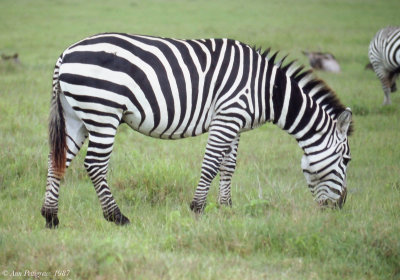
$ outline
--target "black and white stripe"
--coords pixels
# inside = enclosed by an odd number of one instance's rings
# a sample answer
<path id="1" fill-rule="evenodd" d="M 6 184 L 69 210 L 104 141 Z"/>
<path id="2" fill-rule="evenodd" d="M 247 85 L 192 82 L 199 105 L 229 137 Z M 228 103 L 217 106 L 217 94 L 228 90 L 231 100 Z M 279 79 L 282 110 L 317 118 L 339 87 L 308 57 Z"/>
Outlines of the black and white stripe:
<path id="1" fill-rule="evenodd" d="M 384 105 L 387 105 L 391 103 L 390 97 L 390 93 L 396 91 L 396 80 L 400 73 L 400 27 L 387 27 L 378 31 L 369 46 L 369 59 L 376 74 L 381 82 L 384 93 Z"/>
<path id="2" fill-rule="evenodd" d="M 126 123 L 140 133 L 161 139 L 176 139 L 194 136 L 209 132 L 200 178 L 191 206 L 192 210 L 200 213 L 204 207 L 211 180 L 220 172 L 219 203 L 231 205 L 231 178 L 236 166 L 236 156 L 241 132 L 255 128 L 269 121 L 277 125 L 295 137 L 305 152 L 302 162 L 302 168 L 312 192 L 320 204 L 342 205 L 346 194 L 346 165 L 350 156 L 347 135 L 351 120 L 351 111 L 344 107 L 324 82 L 315 79 L 310 71 L 305 71 L 291 63 L 283 66 L 282 61 L 275 63 L 276 55 L 268 56 L 268 51 L 263 53 L 235 40 L 223 39 L 182 40 L 125 34 L 107 33 L 87 38 L 69 47 L 60 57 L 54 73 L 53 99 L 59 106 L 52 106 L 50 131 L 60 131 L 59 136 L 66 134 L 66 156 L 57 149 L 51 149 L 49 165 L 48 186 L 42 212 L 49 226 L 56 226 L 59 179 L 88 136 L 89 142 L 85 163 L 86 168 L 97 192 L 106 219 L 123 225 L 129 221 L 120 211 L 112 196 L 106 180 L 107 170 L 117 128 L 122 123 Z M 56 142 L 58 134 L 54 133 L 50 135 L 50 143 Z M 66 127 L 64 132 L 59 124 L 64 122 Z M 66 158 L 66 164 L 62 164 L 62 158 Z"/>

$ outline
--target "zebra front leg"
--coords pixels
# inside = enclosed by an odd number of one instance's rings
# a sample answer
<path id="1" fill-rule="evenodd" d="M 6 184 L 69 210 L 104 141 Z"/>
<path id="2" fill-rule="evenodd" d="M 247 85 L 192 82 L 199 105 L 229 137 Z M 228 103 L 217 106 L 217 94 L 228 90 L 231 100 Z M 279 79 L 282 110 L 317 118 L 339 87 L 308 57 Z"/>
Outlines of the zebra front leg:
<path id="1" fill-rule="evenodd" d="M 231 131 L 227 133 L 226 128 L 214 127 L 210 131 L 205 153 L 203 160 L 200 180 L 195 192 L 194 197 L 190 205 L 191 210 L 197 213 L 202 213 L 204 209 L 210 185 L 212 181 L 216 175 L 220 167 L 222 161 L 226 153 L 234 140 L 237 136 L 237 131 Z"/>
<path id="2" fill-rule="evenodd" d="M 106 176 L 107 174 L 109 161 L 113 146 L 114 136 L 107 135 L 105 134 L 101 136 L 95 136 L 89 133 L 89 143 L 86 157 L 84 163 L 86 169 L 97 193 L 103 212 L 104 218 L 108 221 L 116 223 L 118 225 L 123 225 L 131 223 L 128 218 L 122 214 L 114 199 L 107 182 Z"/>
<path id="3" fill-rule="evenodd" d="M 231 191 L 231 182 L 232 176 L 235 170 L 236 164 L 236 159 L 239 140 L 240 135 L 237 135 L 223 159 L 219 170 L 220 172 L 220 181 L 218 201 L 219 205 L 225 205 L 232 206 Z"/>

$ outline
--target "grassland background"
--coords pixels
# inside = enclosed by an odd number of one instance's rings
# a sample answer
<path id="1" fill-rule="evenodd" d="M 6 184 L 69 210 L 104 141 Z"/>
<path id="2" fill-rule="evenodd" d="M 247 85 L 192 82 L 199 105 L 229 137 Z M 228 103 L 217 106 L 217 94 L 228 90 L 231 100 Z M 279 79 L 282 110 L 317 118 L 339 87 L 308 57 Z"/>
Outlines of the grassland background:
<path id="1" fill-rule="evenodd" d="M 143 1 L 57 1 L 0 0 L 0 54 L 20 53 L 21 65 L 0 61 L 0 278 L 11 279 L 12 272 L 47 272 L 54 276 L 58 270 L 69 270 L 69 275 L 59 279 L 400 279 L 400 93 L 393 94 L 393 105 L 382 108 L 383 94 L 373 72 L 364 70 L 369 42 L 377 30 L 387 25 L 400 25 L 398 0 L 388 1 L 365 0 L 345 1 L 302 0 L 256 1 L 227 0 L 207 1 L 188 0 L 166 1 L 161 0 Z M 111 161 L 109 183 L 123 213 L 131 219 L 131 226 L 121 228 L 104 221 L 96 194 L 83 167 L 84 148 L 69 169 L 62 184 L 59 213 L 60 225 L 57 230 L 46 230 L 40 210 L 44 194 L 47 168 L 47 123 L 53 66 L 60 53 L 69 45 L 90 34 L 113 31 L 186 38 L 230 37 L 247 43 L 279 50 L 302 63 L 306 63 L 301 50 L 328 51 L 334 53 L 342 67 L 342 74 L 317 73 L 337 92 L 344 104 L 353 109 L 356 130 L 350 141 L 352 156 L 348 176 L 349 193 L 347 203 L 341 211 L 319 211 L 308 190 L 300 168 L 301 151 L 293 138 L 270 124 L 242 135 L 239 150 L 237 170 L 233 179 L 233 207 L 229 209 L 216 207 L 217 179 L 213 184 L 205 214 L 199 219 L 195 219 L 188 206 L 197 183 L 207 135 L 178 141 L 164 141 L 146 138 L 124 126 L 120 127 Z"/>

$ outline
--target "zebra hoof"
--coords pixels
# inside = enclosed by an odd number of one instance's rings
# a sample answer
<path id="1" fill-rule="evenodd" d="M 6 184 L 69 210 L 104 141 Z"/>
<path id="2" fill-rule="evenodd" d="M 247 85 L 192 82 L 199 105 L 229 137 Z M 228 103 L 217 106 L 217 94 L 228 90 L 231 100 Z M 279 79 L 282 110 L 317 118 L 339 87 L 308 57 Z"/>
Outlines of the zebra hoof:
<path id="1" fill-rule="evenodd" d="M 121 226 L 130 224 L 130 220 L 119 211 L 117 211 L 111 214 L 107 214 L 109 215 L 104 214 L 105 219 L 110 222 L 114 222 L 117 225 L 121 225 Z"/>
<path id="2" fill-rule="evenodd" d="M 54 211 L 47 209 L 43 207 L 41 210 L 42 217 L 43 216 L 46 220 L 46 228 L 53 229 L 53 228 L 57 228 L 59 223 L 59 220 L 57 216 L 57 213 L 54 213 Z"/>
<path id="3" fill-rule="evenodd" d="M 125 216 L 122 213 L 114 222 L 115 224 L 123 226 L 128 225 L 130 224 L 130 220 Z"/>
<path id="4" fill-rule="evenodd" d="M 205 204 L 200 204 L 195 201 L 192 201 L 190 205 L 190 209 L 195 213 L 198 214 L 202 214 L 204 210 L 205 206 Z"/>
<path id="5" fill-rule="evenodd" d="M 231 198 L 230 198 L 226 200 L 220 200 L 219 203 L 221 206 L 227 206 L 232 207 L 233 204 Z"/>

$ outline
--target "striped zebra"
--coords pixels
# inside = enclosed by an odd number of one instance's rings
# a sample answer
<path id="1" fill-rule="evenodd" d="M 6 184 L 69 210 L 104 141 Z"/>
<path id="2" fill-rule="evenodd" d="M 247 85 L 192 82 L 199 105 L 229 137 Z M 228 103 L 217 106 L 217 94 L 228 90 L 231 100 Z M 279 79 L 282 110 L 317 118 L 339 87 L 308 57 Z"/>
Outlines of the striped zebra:
<path id="1" fill-rule="evenodd" d="M 387 27 L 378 31 L 370 43 L 369 48 L 369 59 L 376 74 L 381 82 L 384 93 L 384 105 L 391 104 L 390 93 L 396 91 L 396 80 L 400 73 L 400 27 Z"/>
<path id="2" fill-rule="evenodd" d="M 346 170 L 350 155 L 347 135 L 350 129 L 352 115 L 350 109 L 344 107 L 323 81 L 315 79 L 311 72 L 290 63 L 283 66 L 282 61 L 276 62 L 276 53 L 271 56 L 240 42 L 229 39 L 182 40 L 115 33 L 104 33 L 87 38 L 71 46 L 62 53 L 55 66 L 49 126 L 50 149 L 46 193 L 41 213 L 46 219 L 46 227 L 56 227 L 59 222 L 57 215 L 60 179 L 88 136 L 89 141 L 84 164 L 99 198 L 105 219 L 121 225 L 129 223 L 129 219 L 122 214 L 113 197 L 106 180 L 107 170 L 117 128 L 123 122 L 138 132 L 152 137 L 164 139 L 177 139 L 194 136 L 209 132 L 205 155 L 202 163 L 200 179 L 190 207 L 196 213 L 202 212 L 211 182 L 219 171 L 220 181 L 218 202 L 223 205 L 231 205 L 231 179 L 235 169 L 240 133 L 258 127 L 269 120 L 295 137 L 304 152 L 301 165 L 309 187 L 317 202 L 322 206 L 341 207 L 346 200 Z"/>

